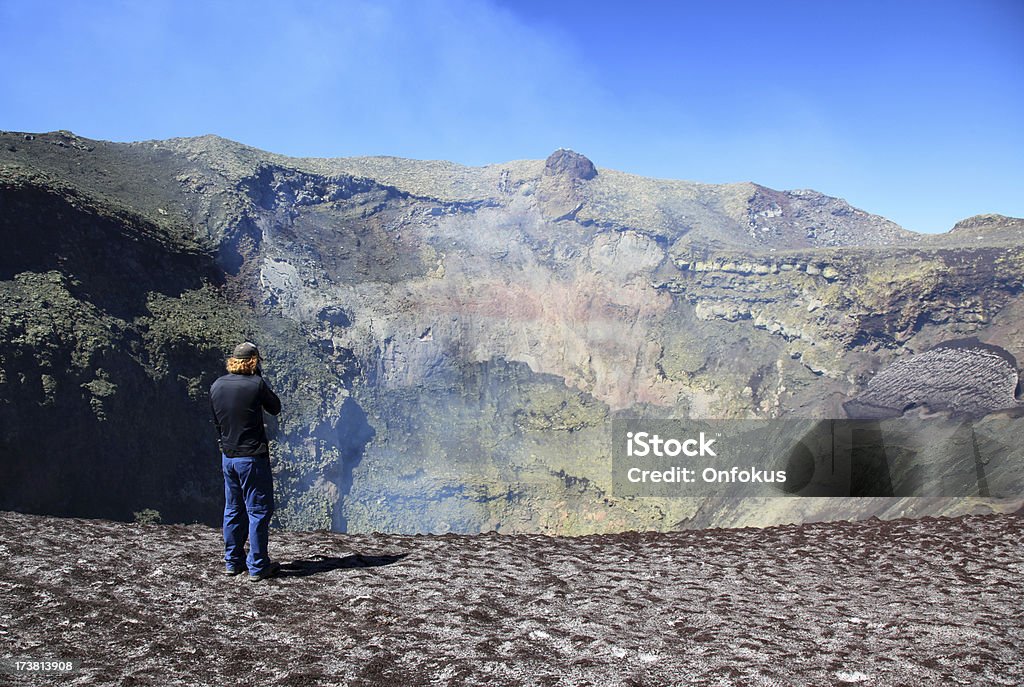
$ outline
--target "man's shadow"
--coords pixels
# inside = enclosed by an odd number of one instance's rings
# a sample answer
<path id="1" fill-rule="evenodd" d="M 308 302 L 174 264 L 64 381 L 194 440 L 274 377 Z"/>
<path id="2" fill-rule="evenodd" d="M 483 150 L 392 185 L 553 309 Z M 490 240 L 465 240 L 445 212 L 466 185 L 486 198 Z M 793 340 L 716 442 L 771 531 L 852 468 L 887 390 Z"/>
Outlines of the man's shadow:
<path id="1" fill-rule="evenodd" d="M 332 570 L 377 567 L 393 564 L 406 557 L 408 553 L 401 554 L 368 556 L 359 554 L 354 554 L 339 558 L 340 557 L 317 556 L 311 560 L 298 559 L 282 565 L 279 573 L 280 577 L 303 577 L 333 571 Z"/>

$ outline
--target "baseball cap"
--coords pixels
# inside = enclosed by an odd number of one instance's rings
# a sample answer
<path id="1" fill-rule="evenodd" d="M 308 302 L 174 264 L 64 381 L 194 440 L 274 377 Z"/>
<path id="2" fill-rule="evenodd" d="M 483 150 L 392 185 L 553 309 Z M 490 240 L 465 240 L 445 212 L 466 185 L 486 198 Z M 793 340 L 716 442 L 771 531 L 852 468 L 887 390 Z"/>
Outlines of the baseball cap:
<path id="1" fill-rule="evenodd" d="M 236 359 L 245 360 L 254 357 L 261 357 L 258 349 L 256 345 L 250 342 L 245 342 L 236 346 L 234 349 L 231 357 Z"/>

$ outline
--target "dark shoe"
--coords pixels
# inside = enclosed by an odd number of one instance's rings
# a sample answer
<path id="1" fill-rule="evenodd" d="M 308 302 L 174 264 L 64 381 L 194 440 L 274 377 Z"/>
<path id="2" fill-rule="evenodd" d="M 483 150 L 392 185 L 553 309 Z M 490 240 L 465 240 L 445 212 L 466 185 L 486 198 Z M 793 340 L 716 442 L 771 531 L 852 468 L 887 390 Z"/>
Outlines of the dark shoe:
<path id="1" fill-rule="evenodd" d="M 246 567 L 236 567 L 229 565 L 224 569 L 224 575 L 229 576 L 236 576 L 246 571 Z"/>
<path id="2" fill-rule="evenodd" d="M 257 582 L 275 577 L 279 574 L 281 566 L 279 562 L 271 562 L 266 569 L 254 575 L 250 573 L 249 578 L 249 582 Z"/>

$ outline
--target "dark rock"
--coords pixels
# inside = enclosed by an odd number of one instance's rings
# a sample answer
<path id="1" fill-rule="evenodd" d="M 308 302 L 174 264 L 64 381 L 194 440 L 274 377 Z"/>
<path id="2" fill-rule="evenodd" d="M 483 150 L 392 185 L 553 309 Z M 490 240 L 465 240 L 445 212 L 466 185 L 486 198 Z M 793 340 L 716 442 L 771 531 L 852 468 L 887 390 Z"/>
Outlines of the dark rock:
<path id="1" fill-rule="evenodd" d="M 351 325 L 351 320 L 350 315 L 341 308 L 337 306 L 326 306 L 319 311 L 317 315 L 318 320 L 326 324 L 339 327 L 347 327 Z"/>
<path id="2" fill-rule="evenodd" d="M 597 171 L 592 161 L 586 157 L 574 151 L 562 148 L 557 150 L 549 156 L 545 162 L 544 175 L 562 175 L 571 179 L 588 180 L 597 176 Z"/>
<path id="3" fill-rule="evenodd" d="M 843 405 L 850 417 L 865 419 L 895 417 L 914 407 L 924 407 L 933 411 L 943 410 L 976 417 L 1019 406 L 1015 395 L 1018 391 L 1019 377 L 1016 359 L 1003 348 L 983 343 L 974 338 L 945 342 L 924 353 L 899 359 L 877 374 L 869 383 L 866 390 L 855 399 Z"/>

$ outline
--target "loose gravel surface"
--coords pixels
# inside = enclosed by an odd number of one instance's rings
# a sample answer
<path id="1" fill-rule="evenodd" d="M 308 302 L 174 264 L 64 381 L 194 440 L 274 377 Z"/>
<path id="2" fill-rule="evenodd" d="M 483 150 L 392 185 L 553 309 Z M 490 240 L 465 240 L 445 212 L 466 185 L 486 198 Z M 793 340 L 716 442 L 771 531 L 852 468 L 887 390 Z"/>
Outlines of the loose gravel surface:
<path id="1" fill-rule="evenodd" d="M 59 676 L 0 674 L 0 684 L 107 685 L 633 685 L 1024 685 L 1024 517 L 1017 515 L 796 525 L 759 529 L 617 534 L 574 538 L 517 535 L 413 536 L 273 532 L 270 551 L 286 565 L 281 577 L 260 583 L 222 575 L 220 531 L 203 526 L 154 526 L 0 513 L 0 658 L 80 660 L 76 673 Z"/>

